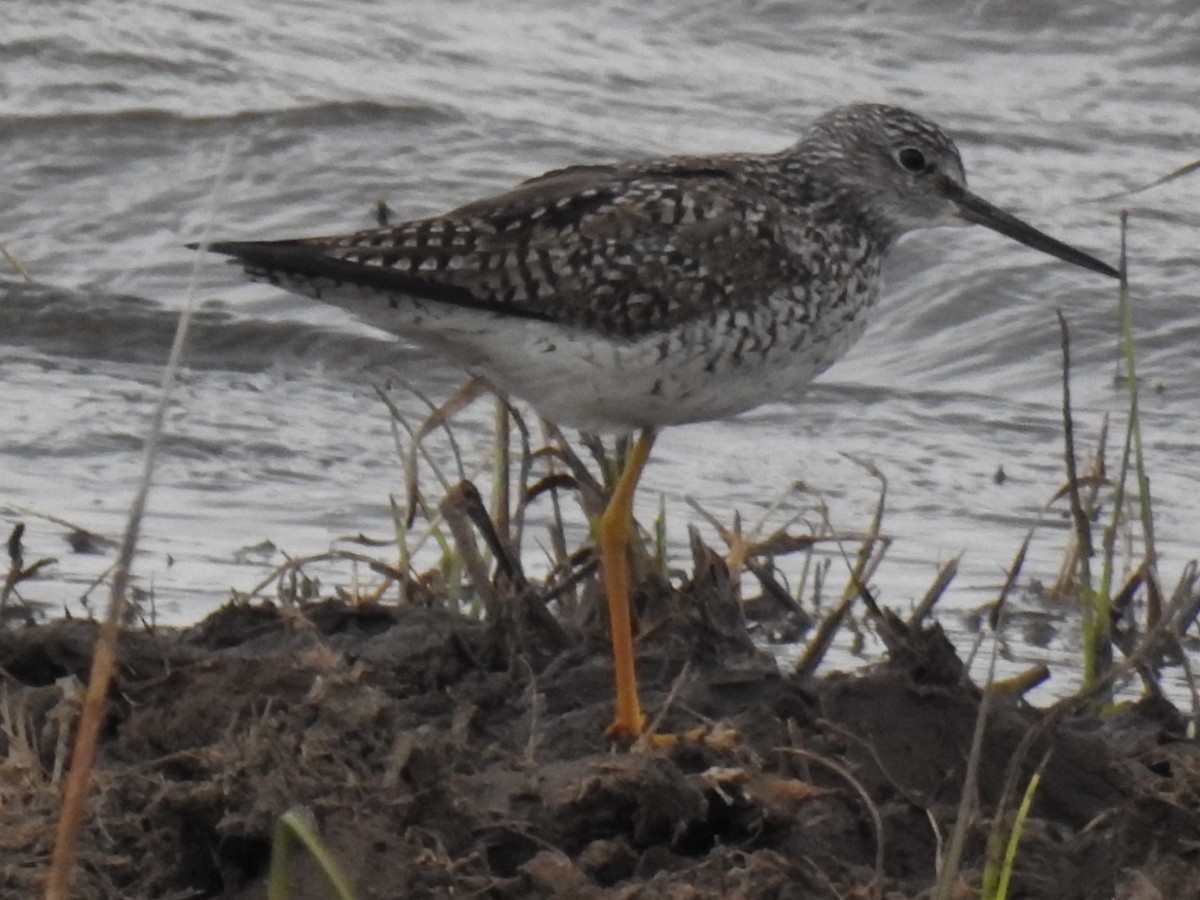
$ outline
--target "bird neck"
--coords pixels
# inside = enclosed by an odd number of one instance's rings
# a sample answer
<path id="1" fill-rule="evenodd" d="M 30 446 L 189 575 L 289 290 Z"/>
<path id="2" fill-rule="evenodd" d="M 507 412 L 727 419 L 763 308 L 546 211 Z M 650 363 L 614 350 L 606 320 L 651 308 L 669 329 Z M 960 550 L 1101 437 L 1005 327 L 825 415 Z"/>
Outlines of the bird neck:
<path id="1" fill-rule="evenodd" d="M 882 252 L 886 252 L 897 240 L 901 232 L 879 207 L 874 196 L 858 179 L 846 176 L 844 160 L 838 156 L 812 148 L 802 142 L 777 155 L 775 164 L 781 177 L 775 194 L 788 208 L 809 219 L 817 226 L 834 225 L 862 234 Z"/>

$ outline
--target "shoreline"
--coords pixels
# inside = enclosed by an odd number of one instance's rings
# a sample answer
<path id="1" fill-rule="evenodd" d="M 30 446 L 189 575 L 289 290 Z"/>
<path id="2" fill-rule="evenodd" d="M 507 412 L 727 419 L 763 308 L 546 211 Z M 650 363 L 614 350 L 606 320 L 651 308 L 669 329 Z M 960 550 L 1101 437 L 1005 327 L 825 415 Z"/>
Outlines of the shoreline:
<path id="1" fill-rule="evenodd" d="M 569 630 L 566 647 L 527 615 L 512 615 L 498 626 L 438 609 L 324 601 L 293 606 L 230 604 L 192 628 L 124 632 L 119 675 L 109 698 L 75 884 L 79 897 L 263 897 L 275 820 L 290 809 L 303 809 L 361 897 L 637 898 L 923 896 L 936 882 L 940 854 L 960 813 L 972 736 L 984 692 L 964 678 L 962 663 L 936 624 L 911 629 L 891 616 L 890 658 L 860 672 L 813 677 L 784 672 L 752 646 L 720 561 L 711 558 L 680 590 L 643 585 L 639 666 L 650 716 L 666 707 L 662 732 L 701 728 L 704 736 L 646 752 L 629 752 L 601 736 L 611 714 L 611 666 L 604 629 L 595 615 Z M 1044 729 L 1015 771 L 1021 788 L 1051 748 L 1017 854 L 1011 896 L 1073 898 L 1199 895 L 1200 757 L 1181 714 L 1158 696 L 1100 716 L 1034 710 L 1013 693 L 992 692 L 974 788 L 982 806 L 971 815 L 956 896 L 974 896 L 985 863 L 988 831 L 1023 736 Z M 0 741 L 0 783 L 6 784 L 6 847 L 0 887 L 16 896 L 39 891 L 47 869 L 62 766 L 98 626 L 78 619 L 0 631 L 0 653 L 9 728 Z M 296 861 L 293 898 L 333 896 L 307 858 Z"/>

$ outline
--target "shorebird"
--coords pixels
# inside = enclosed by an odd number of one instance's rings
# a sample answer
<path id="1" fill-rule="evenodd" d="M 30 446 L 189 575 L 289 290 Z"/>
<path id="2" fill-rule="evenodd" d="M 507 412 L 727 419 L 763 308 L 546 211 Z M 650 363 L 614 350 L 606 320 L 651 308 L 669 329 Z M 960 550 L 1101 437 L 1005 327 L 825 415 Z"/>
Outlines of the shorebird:
<path id="1" fill-rule="evenodd" d="M 660 427 L 735 415 L 803 386 L 841 357 L 861 335 L 879 296 L 883 258 L 901 235 L 919 228 L 977 223 L 1048 255 L 1109 277 L 1120 277 L 1111 266 L 1036 229 L 968 191 L 960 153 L 945 132 L 930 120 L 899 107 L 863 104 L 839 107 L 812 121 L 793 145 L 778 153 L 666 157 L 624 164 L 575 166 L 548 172 L 500 195 L 476 201 L 439 216 L 342 235 L 288 240 L 212 242 L 208 250 L 233 257 L 252 277 L 351 311 L 364 321 L 434 350 L 506 395 L 524 398 L 547 420 L 588 430 L 639 434 L 600 521 L 598 544 L 610 618 L 616 682 L 616 714 L 608 734 L 628 740 L 644 729 L 634 667 L 627 559 L 633 495 Z"/>

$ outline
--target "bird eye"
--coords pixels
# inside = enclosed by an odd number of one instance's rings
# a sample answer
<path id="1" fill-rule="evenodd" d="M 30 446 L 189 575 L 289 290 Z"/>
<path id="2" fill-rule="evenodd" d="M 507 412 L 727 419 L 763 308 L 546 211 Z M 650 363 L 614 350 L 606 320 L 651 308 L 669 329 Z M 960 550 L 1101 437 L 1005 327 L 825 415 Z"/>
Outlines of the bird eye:
<path id="1" fill-rule="evenodd" d="M 906 170 L 910 172 L 917 173 L 925 171 L 927 166 L 926 156 L 919 149 L 910 146 L 902 148 L 896 152 L 896 158 L 900 165 Z"/>

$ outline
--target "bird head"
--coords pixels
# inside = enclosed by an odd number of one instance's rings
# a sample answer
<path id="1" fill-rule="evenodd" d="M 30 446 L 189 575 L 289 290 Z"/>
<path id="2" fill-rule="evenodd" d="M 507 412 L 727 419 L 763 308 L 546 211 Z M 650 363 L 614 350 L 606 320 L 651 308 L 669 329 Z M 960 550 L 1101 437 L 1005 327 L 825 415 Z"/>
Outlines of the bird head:
<path id="1" fill-rule="evenodd" d="M 842 185 L 869 217 L 869 225 L 890 240 L 918 228 L 978 224 L 1059 259 L 1111 277 L 1120 277 L 1115 269 L 1089 255 L 1051 237 L 969 191 L 960 154 L 952 139 L 934 122 L 903 108 L 876 104 L 859 104 L 836 108 L 817 119 L 798 146 L 809 165 L 830 175 L 826 182 Z"/>

